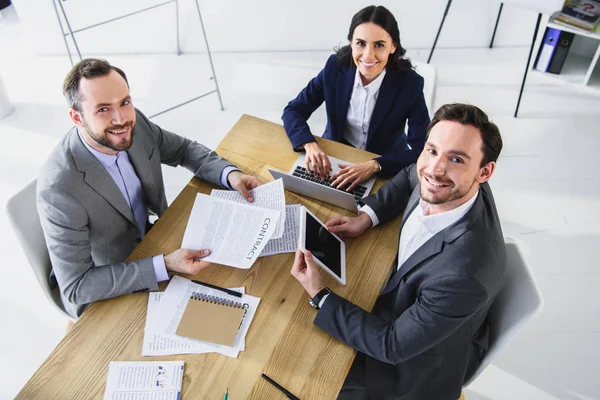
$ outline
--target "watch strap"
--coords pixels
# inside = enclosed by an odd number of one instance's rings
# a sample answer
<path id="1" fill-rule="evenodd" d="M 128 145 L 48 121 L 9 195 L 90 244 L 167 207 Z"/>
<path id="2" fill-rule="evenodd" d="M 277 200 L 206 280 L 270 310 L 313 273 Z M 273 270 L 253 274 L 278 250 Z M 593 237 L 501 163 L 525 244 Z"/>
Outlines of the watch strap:
<path id="1" fill-rule="evenodd" d="M 311 306 L 318 310 L 319 309 L 320 309 L 319 305 L 324 296 L 325 296 L 331 293 L 331 291 L 329 288 L 325 287 L 314 296 L 313 298 L 309 299 L 309 304 L 310 302 Z"/>

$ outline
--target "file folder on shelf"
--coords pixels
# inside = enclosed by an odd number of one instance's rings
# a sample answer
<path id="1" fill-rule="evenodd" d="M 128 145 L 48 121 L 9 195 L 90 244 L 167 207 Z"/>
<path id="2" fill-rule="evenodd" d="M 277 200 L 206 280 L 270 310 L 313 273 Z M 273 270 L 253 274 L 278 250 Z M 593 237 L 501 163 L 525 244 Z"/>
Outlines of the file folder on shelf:
<path id="1" fill-rule="evenodd" d="M 567 57 L 569 49 L 574 39 L 575 34 L 569 32 L 561 31 L 554 53 L 547 72 L 556 74 L 560 74 L 563 66 Z"/>
<path id="2" fill-rule="evenodd" d="M 534 68 L 539 71 L 543 72 L 547 72 L 549 68 L 557 46 L 561 32 L 559 29 L 551 28 L 547 27 L 544 34 L 544 39 L 538 52 Z"/>

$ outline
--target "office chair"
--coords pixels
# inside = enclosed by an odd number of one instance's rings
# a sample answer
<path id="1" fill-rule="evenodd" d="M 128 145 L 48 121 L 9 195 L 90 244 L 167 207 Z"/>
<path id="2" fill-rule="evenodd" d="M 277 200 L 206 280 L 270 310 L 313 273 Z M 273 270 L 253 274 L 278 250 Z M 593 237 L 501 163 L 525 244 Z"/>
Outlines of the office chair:
<path id="1" fill-rule="evenodd" d="M 411 60 L 411 64 L 412 63 L 416 72 L 424 78 L 424 86 L 423 91 L 426 103 L 430 116 L 432 116 L 435 111 L 434 107 L 435 95 L 437 79 L 437 72 L 434 66 L 430 64 Z"/>
<path id="2" fill-rule="evenodd" d="M 466 387 L 474 381 L 493 360 L 496 356 L 512 339 L 520 329 L 543 309 L 543 299 L 530 268 L 522 254 L 517 242 L 509 238 L 505 238 L 507 257 L 507 276 L 503 287 L 489 310 L 490 334 L 490 341 L 488 351 L 479 367 L 473 375 L 462 387 Z"/>
<path id="3" fill-rule="evenodd" d="M 52 267 L 47 248 L 36 205 L 36 179 L 19 192 L 9 199 L 7 206 L 7 212 L 14 231 L 39 283 L 45 294 L 54 306 L 63 314 L 71 320 L 74 318 L 66 312 L 60 297 L 58 286 L 55 280 L 50 280 L 50 275 Z"/>

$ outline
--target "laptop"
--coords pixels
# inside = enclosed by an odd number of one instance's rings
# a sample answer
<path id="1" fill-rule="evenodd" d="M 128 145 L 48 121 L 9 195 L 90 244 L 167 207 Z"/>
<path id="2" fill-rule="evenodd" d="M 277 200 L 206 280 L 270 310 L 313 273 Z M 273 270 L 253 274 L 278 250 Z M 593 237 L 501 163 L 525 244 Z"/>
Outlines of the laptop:
<path id="1" fill-rule="evenodd" d="M 282 179 L 285 189 L 300 194 L 322 201 L 353 212 L 358 213 L 358 209 L 357 202 L 368 195 L 372 189 L 376 179 L 377 178 L 373 177 L 355 187 L 352 192 L 346 192 L 347 185 L 344 189 L 339 189 L 331 187 L 332 180 L 328 178 L 323 180 L 308 172 L 305 167 L 305 153 L 301 153 L 288 173 L 275 170 L 269 168 L 268 170 L 274 179 Z M 329 156 L 328 155 L 332 168 L 331 176 L 340 170 L 337 164 L 350 164 L 352 163 Z"/>

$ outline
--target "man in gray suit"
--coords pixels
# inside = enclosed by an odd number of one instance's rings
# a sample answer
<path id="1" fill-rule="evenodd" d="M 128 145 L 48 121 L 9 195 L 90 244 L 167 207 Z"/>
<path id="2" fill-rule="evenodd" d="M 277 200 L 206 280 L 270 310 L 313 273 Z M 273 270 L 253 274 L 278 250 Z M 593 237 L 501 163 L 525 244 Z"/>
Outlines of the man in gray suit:
<path id="1" fill-rule="evenodd" d="M 165 130 L 153 123 L 133 105 L 126 76 L 123 71 L 103 60 L 85 59 L 74 66 L 65 79 L 62 89 L 70 107 L 69 114 L 75 125 L 59 143 L 42 169 L 37 184 L 37 205 L 56 280 L 66 309 L 73 317 L 78 317 L 90 303 L 131 293 L 158 289 L 158 282 L 169 279 L 168 271 L 186 274 L 195 274 L 210 264 L 200 259 L 209 254 L 209 249 L 201 250 L 180 249 L 168 255 L 159 255 L 129 262 L 123 262 L 152 226 L 148 222 L 148 212 L 161 216 L 167 208 L 161 165 L 182 166 L 193 172 L 196 177 L 236 190 L 252 201 L 248 191 L 261 184 L 257 179 L 243 174 L 235 167 L 204 146 Z"/>
<path id="2" fill-rule="evenodd" d="M 503 143 L 497 126 L 477 107 L 463 104 L 448 104 L 439 109 L 428 127 L 425 147 L 416 164 L 403 170 L 375 194 L 364 200 L 363 213 L 356 217 L 336 216 L 326 223 L 330 231 L 346 237 L 358 236 L 370 227 L 391 220 L 405 210 L 400 235 L 398 261 L 392 270 L 392 276 L 380 295 L 371 314 L 325 288 L 319 273 L 315 268 L 312 254 L 298 251 L 291 272 L 301 283 L 319 310 L 315 320 L 316 325 L 358 351 L 356 358 L 340 393 L 340 399 L 458 400 L 462 385 L 473 373 L 487 350 L 489 329 L 486 317 L 491 304 L 503 284 L 505 265 L 505 246 L 495 204 L 488 182 L 493 173 Z M 368 268 L 385 266 L 363 266 Z"/>

